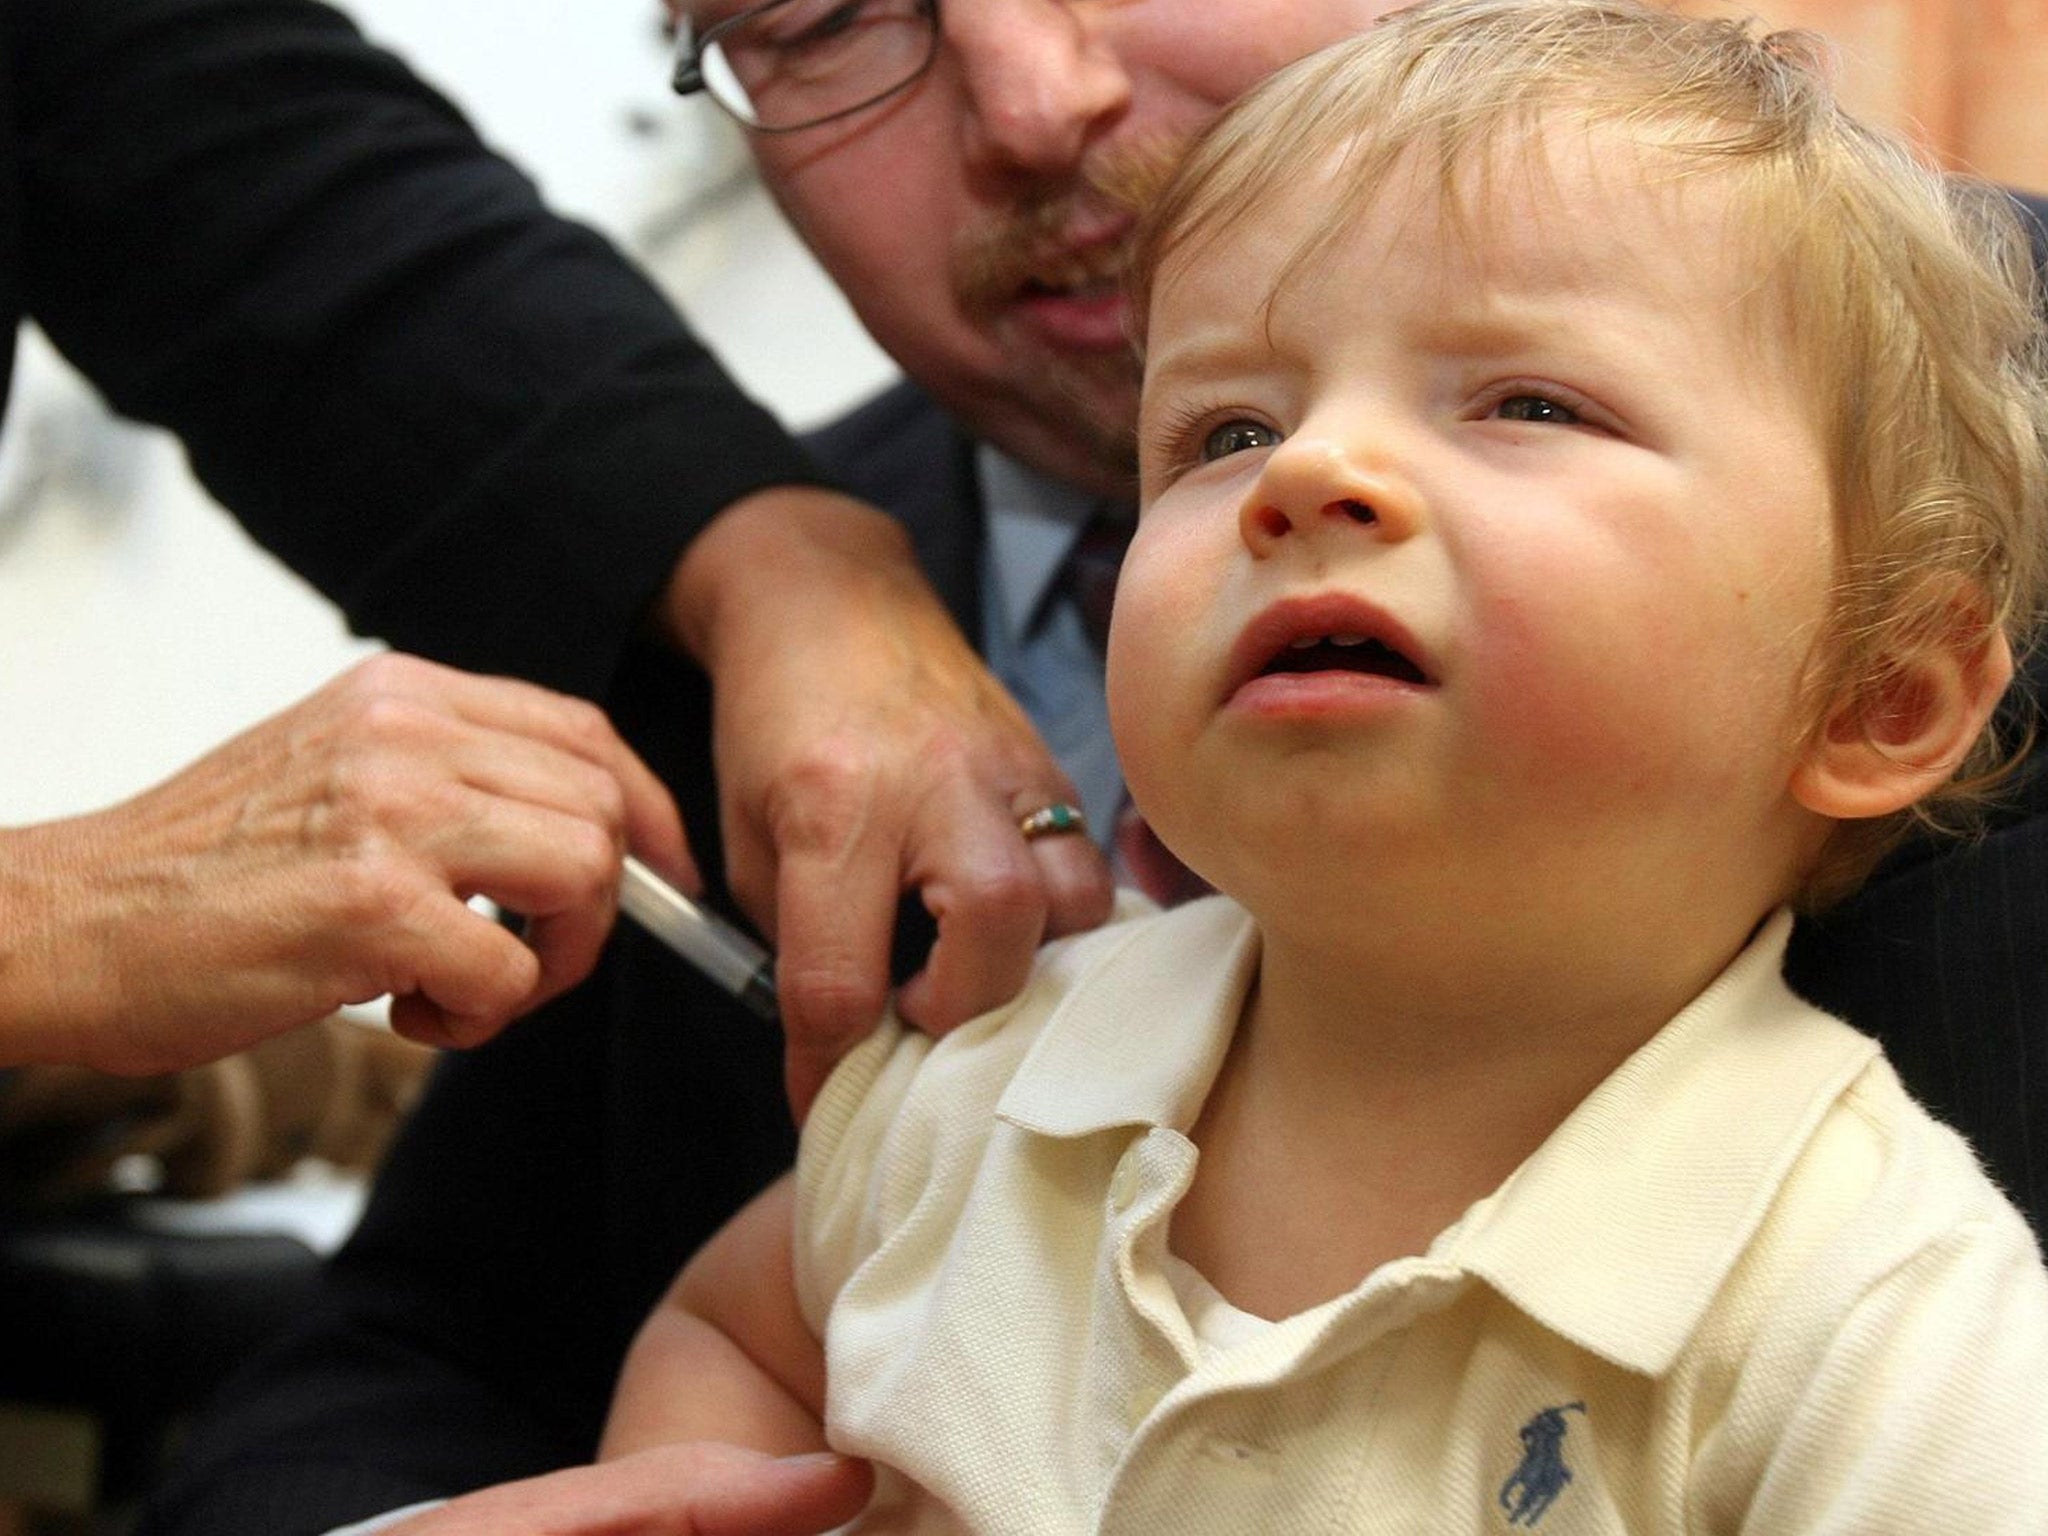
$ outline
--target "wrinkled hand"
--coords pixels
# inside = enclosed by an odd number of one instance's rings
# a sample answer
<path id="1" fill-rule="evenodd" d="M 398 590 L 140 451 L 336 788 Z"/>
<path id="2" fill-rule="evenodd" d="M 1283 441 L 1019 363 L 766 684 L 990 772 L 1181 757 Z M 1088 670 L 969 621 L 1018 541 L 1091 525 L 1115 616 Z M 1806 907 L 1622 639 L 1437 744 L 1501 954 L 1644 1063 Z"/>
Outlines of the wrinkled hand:
<path id="1" fill-rule="evenodd" d="M 827 1454 L 778 1459 L 728 1445 L 697 1443 L 661 1447 L 601 1465 L 581 1467 L 481 1491 L 399 1523 L 386 1536 L 816 1536 L 855 1517 L 867 1500 L 872 1478 L 866 1463 Z"/>
<path id="2" fill-rule="evenodd" d="M 880 513 L 826 492 L 780 489 L 739 502 L 694 542 L 669 590 L 670 620 L 715 680 L 715 742 L 729 873 L 736 897 L 778 946 L 777 989 L 789 1038 L 788 1086 L 800 1116 L 836 1057 L 876 1023 L 887 996 L 889 948 L 899 894 L 914 888 L 937 923 L 938 937 L 925 965 L 899 992 L 898 1008 L 910 1022 L 938 1034 L 1013 997 L 1042 938 L 1100 924 L 1111 910 L 1107 864 L 1086 837 L 1021 838 L 1018 817 L 1075 793 L 1026 718 L 974 654 L 917 569 L 903 530 Z"/>
<path id="3" fill-rule="evenodd" d="M 594 706 L 515 681 L 472 676 L 401 655 L 371 658 L 153 790 L 103 813 L 0 834 L 0 1056 L 70 1061 L 116 1072 L 165 1071 L 223 1055 L 352 1003 L 393 993 L 393 1025 L 412 1038 L 443 1045 L 471 1045 L 587 974 L 612 920 L 620 860 L 628 845 L 680 880 L 696 882 L 673 801 Z M 476 894 L 532 917 L 525 942 L 463 903 Z"/>

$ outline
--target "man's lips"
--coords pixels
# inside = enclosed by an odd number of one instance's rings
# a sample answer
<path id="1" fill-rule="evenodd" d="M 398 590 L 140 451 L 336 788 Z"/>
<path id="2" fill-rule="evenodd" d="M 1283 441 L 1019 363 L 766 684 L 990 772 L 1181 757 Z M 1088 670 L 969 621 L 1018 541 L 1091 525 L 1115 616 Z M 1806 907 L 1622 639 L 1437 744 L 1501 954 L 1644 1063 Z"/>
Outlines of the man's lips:
<path id="1" fill-rule="evenodd" d="M 1126 324 L 1127 300 L 1119 283 L 1061 289 L 1027 284 L 1016 298 L 1015 311 L 1040 338 L 1058 347 L 1088 351 L 1127 351 L 1131 344 Z"/>
<path id="2" fill-rule="evenodd" d="M 1386 610 L 1350 594 L 1334 593 L 1280 601 L 1254 617 L 1232 648 L 1224 695 L 1227 702 L 1259 679 L 1327 674 L 1377 680 L 1404 689 L 1426 689 L 1436 686 L 1435 669 L 1425 650 L 1410 632 Z"/>
<path id="3" fill-rule="evenodd" d="M 1130 347 L 1123 273 L 1129 254 L 1128 225 L 1081 237 L 1044 252 L 1021 273 L 1014 300 L 1018 314 L 1045 340 L 1059 347 L 1090 351 L 1126 351 Z"/>
<path id="4" fill-rule="evenodd" d="M 991 307 L 1003 309 L 1055 347 L 1095 351 L 1127 351 L 1130 345 L 1126 324 L 1128 304 L 1122 278 L 1129 252 L 1131 220 L 1120 216 L 1113 221 L 1070 226 L 1036 239 L 1020 238 L 976 271 L 969 287 L 969 307 Z"/>

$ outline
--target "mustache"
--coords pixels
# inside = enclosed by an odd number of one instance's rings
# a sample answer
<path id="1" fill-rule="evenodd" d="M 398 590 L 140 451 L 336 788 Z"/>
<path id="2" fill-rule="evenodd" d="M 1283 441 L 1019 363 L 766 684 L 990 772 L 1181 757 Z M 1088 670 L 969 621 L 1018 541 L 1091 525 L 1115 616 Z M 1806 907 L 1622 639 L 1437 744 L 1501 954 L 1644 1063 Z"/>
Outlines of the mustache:
<path id="1" fill-rule="evenodd" d="M 1096 282 L 1121 281 L 1131 247 L 1133 222 L 1128 218 L 1116 238 L 1078 251 L 1068 244 L 1069 233 L 1086 218 L 1098 221 L 1105 212 L 1141 217 L 1163 189 L 1192 141 L 1186 136 L 1159 134 L 1109 145 L 1089 158 L 1074 178 L 1057 187 L 1038 188 L 954 235 L 950 266 L 955 294 L 964 312 L 979 318 L 996 313 L 1030 284 L 1067 289 Z"/>

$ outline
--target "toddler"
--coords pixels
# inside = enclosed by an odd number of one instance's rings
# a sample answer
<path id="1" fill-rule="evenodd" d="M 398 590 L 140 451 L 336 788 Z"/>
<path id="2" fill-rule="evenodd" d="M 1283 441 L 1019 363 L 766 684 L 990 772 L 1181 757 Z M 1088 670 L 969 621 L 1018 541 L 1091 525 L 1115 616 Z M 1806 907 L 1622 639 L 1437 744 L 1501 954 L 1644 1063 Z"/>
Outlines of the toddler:
<path id="1" fill-rule="evenodd" d="M 2041 593 L 2047 429 L 2026 242 L 1998 195 L 1947 181 L 1834 105 L 1811 42 L 1612 0 L 1448 0 L 1406 11 L 1262 86 L 1197 144 L 1148 219 L 1135 280 L 1147 367 L 1140 427 L 1141 511 L 1109 639 L 1111 714 L 1132 794 L 1164 842 L 1223 895 L 1049 946 L 1021 999 L 936 1044 L 891 1023 L 844 1061 L 810 1116 L 797 1173 L 744 1213 L 681 1277 L 627 1362 L 606 1449 L 704 1437 L 785 1453 L 829 1445 L 878 1465 L 861 1531 L 1085 1532 L 2042 1532 L 2048 1524 L 2048 1278 L 2032 1236 L 1958 1139 L 1909 1100 L 1873 1042 L 1800 1001 L 1779 978 L 1791 910 L 1845 893 L 1910 822 L 1963 823 L 2000 765 L 1992 716 Z"/>

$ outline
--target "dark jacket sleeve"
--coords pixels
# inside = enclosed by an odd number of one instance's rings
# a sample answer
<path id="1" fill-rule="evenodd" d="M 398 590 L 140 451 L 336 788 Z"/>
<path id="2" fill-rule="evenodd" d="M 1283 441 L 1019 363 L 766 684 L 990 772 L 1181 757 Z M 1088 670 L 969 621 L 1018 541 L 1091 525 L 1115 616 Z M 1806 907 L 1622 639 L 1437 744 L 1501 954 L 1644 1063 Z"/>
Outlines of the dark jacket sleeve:
<path id="1" fill-rule="evenodd" d="M 354 628 L 442 660 L 595 695 L 612 675 L 623 640 L 695 531 L 731 499 L 767 484 L 816 478 L 806 458 L 767 414 L 741 396 L 649 283 L 596 234 L 547 213 L 527 180 L 487 150 L 453 108 L 331 10 L 309 0 L 10 0 L 0 11 L 0 56 L 11 76 L 22 306 L 122 412 L 175 430 L 202 480 L 262 543 L 341 605 Z"/>

